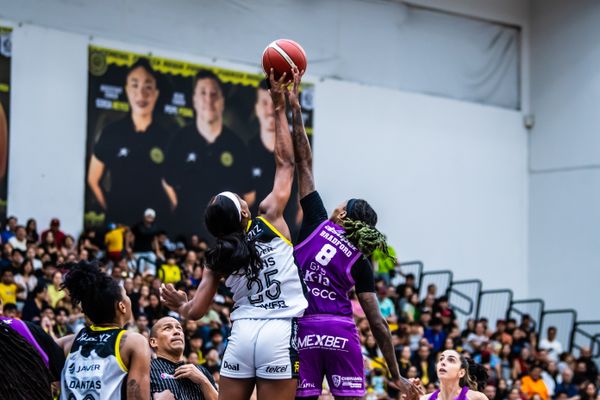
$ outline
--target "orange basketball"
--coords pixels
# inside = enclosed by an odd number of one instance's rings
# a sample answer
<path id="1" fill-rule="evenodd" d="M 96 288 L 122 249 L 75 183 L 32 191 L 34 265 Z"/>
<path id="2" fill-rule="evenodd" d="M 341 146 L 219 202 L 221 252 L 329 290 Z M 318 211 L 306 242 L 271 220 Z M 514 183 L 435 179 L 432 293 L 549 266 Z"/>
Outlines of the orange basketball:
<path id="1" fill-rule="evenodd" d="M 286 72 L 286 80 L 289 81 L 293 80 L 292 67 L 295 65 L 302 74 L 306 70 L 307 64 L 306 54 L 303 48 L 295 41 L 287 39 L 280 39 L 274 41 L 267 46 L 263 53 L 262 60 L 262 66 L 265 73 L 268 77 L 271 68 L 273 68 L 275 79 L 279 79 Z"/>

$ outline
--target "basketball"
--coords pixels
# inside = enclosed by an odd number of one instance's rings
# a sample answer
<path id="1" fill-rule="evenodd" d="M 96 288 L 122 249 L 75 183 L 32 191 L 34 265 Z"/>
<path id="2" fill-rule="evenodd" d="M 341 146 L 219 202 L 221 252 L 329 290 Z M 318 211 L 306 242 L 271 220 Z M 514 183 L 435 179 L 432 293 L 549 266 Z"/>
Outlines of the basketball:
<path id="1" fill-rule="evenodd" d="M 287 39 L 280 39 L 274 41 L 267 46 L 263 53 L 262 60 L 262 66 L 265 73 L 268 77 L 271 68 L 273 68 L 275 79 L 280 79 L 283 73 L 287 73 L 286 77 L 289 82 L 293 79 L 292 69 L 295 65 L 302 74 L 306 70 L 307 64 L 306 54 L 303 48 L 295 41 Z"/>

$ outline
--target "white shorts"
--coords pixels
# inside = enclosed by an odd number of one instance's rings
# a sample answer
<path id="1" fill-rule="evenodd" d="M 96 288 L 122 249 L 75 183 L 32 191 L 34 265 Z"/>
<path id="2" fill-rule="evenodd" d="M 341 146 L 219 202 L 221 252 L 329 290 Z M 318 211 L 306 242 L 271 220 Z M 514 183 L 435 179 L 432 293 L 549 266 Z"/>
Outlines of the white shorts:
<path id="1" fill-rule="evenodd" d="M 234 321 L 223 358 L 220 372 L 221 376 L 232 378 L 252 378 L 257 377 L 265 379 L 286 379 L 297 378 L 299 369 L 297 345 L 297 319 L 242 319 Z"/>

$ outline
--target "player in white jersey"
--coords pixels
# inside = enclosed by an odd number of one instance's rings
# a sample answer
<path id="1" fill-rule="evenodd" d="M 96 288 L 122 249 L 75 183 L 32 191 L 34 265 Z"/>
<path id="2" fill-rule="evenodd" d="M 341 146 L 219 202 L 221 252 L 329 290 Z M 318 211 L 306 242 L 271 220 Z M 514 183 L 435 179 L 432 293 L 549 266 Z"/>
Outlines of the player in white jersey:
<path id="1" fill-rule="evenodd" d="M 296 318 L 302 316 L 307 304 L 301 279 L 294 258 L 289 229 L 283 217 L 283 212 L 290 196 L 294 173 L 294 156 L 291 137 L 285 112 L 285 75 L 276 82 L 271 71 L 270 82 L 275 114 L 276 135 L 275 154 L 276 169 L 273 190 L 259 205 L 259 216 L 252 219 L 247 203 L 239 195 L 226 191 L 213 197 L 205 212 L 206 227 L 216 239 L 216 245 L 207 252 L 207 267 L 194 298 L 188 301 L 184 291 L 176 291 L 172 285 L 165 285 L 161 291 L 163 301 L 185 318 L 200 318 L 208 310 L 222 278 L 233 293 L 234 307 L 231 318 L 234 322 L 222 365 L 219 399 L 249 399 L 256 384 L 258 399 L 294 399 L 297 373 L 299 368 L 296 339 Z"/>
<path id="2" fill-rule="evenodd" d="M 150 399 L 150 352 L 147 341 L 141 334 L 127 331 L 123 328 L 132 317 L 131 302 L 123 287 L 116 281 L 102 272 L 96 264 L 83 261 L 69 266 L 69 271 L 65 276 L 62 288 L 67 289 L 74 304 L 81 303 L 84 314 L 92 322 L 92 326 L 87 326 L 75 335 L 69 335 L 57 340 L 67 356 L 61 376 L 61 400 L 85 400 L 90 399 L 107 400 L 128 399 L 145 400 Z"/>

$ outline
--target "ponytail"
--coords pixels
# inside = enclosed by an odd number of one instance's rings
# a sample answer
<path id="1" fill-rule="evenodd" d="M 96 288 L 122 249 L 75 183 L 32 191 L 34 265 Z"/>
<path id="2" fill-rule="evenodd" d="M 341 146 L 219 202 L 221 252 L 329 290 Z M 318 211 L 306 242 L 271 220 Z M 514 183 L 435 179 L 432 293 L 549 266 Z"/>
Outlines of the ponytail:
<path id="1" fill-rule="evenodd" d="M 209 268 L 218 275 L 224 277 L 241 272 L 251 277 L 256 277 L 259 273 L 262 265 L 262 261 L 253 241 L 249 240 L 246 234 L 242 232 L 235 232 L 216 238 L 216 245 L 209 249 L 206 254 L 206 260 Z"/>
<path id="2" fill-rule="evenodd" d="M 488 379 L 488 373 L 486 369 L 481 365 L 475 362 L 471 359 L 467 358 L 463 355 L 460 355 L 461 364 L 461 368 L 465 369 L 465 375 L 460 379 L 459 384 L 462 388 L 466 386 L 475 391 L 483 391 L 487 383 Z"/>
<path id="3" fill-rule="evenodd" d="M 342 226 L 345 230 L 345 235 L 366 257 L 371 256 L 374 251 L 379 250 L 388 257 L 394 259 L 394 257 L 390 255 L 385 236 L 373 226 L 371 226 L 364 222 L 359 220 L 343 219 Z"/>
<path id="4" fill-rule="evenodd" d="M 262 262 L 253 240 L 249 239 L 242 224 L 240 210 L 231 196 L 236 195 L 222 193 L 212 199 L 205 211 L 205 224 L 209 231 L 216 239 L 215 245 L 206 252 L 207 267 L 221 277 L 227 277 L 233 274 L 244 274 L 250 277 L 257 277 L 262 266 Z"/>

